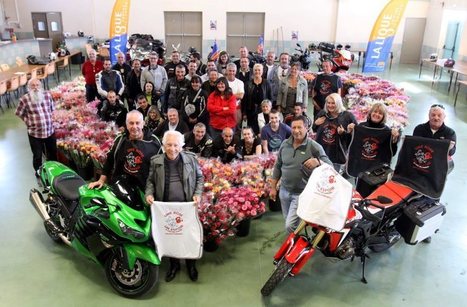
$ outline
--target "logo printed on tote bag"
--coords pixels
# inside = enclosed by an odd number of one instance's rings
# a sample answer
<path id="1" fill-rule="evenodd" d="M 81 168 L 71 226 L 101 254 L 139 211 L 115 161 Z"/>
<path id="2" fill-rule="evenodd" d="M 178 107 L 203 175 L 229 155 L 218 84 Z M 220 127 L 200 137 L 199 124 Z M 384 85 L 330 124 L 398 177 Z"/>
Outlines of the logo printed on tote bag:
<path id="1" fill-rule="evenodd" d="M 334 192 L 336 180 L 335 175 L 332 171 L 333 170 L 327 170 L 321 174 L 321 176 L 317 183 L 316 188 L 318 192 L 324 194 L 328 195 Z"/>
<path id="2" fill-rule="evenodd" d="M 184 227 L 183 219 L 183 215 L 181 212 L 175 211 L 169 211 L 164 215 L 165 221 L 165 223 L 164 228 L 167 234 L 181 234 L 183 231 L 183 225 Z"/>

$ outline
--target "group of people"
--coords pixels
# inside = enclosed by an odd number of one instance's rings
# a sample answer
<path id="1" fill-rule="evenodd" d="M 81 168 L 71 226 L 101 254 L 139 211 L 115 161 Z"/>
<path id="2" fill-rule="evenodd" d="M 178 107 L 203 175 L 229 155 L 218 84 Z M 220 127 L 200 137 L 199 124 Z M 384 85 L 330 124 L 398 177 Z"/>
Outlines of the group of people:
<path id="1" fill-rule="evenodd" d="M 122 133 L 118 135 L 108 155 L 102 174 L 98 180 L 89 184 L 90 188 L 98 188 L 110 180 L 114 180 L 121 176 L 129 176 L 143 190 L 148 205 L 155 201 L 199 201 L 203 185 L 203 179 L 196 157 L 218 157 L 224 164 L 236 159 L 249 159 L 262 153 L 277 152 L 278 157 L 272 176 L 271 199 L 280 198 L 287 231 L 292 232 L 300 221 L 296 213 L 298 196 L 303 190 L 311 171 L 322 163 L 330 163 L 337 171 L 342 171 L 352 131 L 357 123 L 353 115 L 343 107 L 338 76 L 324 71 L 313 85 L 313 102 L 315 114 L 312 119 L 306 115 L 308 96 L 308 84 L 300 75 L 300 64 L 290 64 L 287 52 L 279 55 L 279 64 L 274 63 L 275 53 L 267 52 L 267 63 L 250 65 L 246 48 L 242 46 L 239 63 L 229 63 L 226 53 L 221 53 L 219 62 L 208 61 L 204 72 L 198 70 L 199 58 L 188 63 L 189 74 L 185 74 L 187 65 L 181 62 L 177 52 L 172 53 L 172 62 L 163 67 L 159 66 L 157 53 L 150 53 L 150 66 L 142 70 L 138 60 L 134 60 L 130 69 L 121 53 L 113 70 L 107 60 L 100 64 L 94 51 L 90 52 L 88 61 L 82 66 L 86 84 L 86 97 L 90 102 L 100 95 L 105 95 L 100 111 L 102 119 L 115 121 L 121 128 Z M 56 144 L 52 116 L 54 103 L 49 92 L 43 90 L 39 80 L 31 79 L 28 84 L 29 92 L 20 98 L 16 113 L 26 124 L 36 177 L 44 152 L 48 160 L 56 160 Z M 456 138 L 455 132 L 444 124 L 445 112 L 443 105 L 433 105 L 429 111 L 429 121 L 414 128 L 414 135 L 452 141 L 449 163 L 452 170 Z M 391 130 L 393 146 L 397 146 L 400 135 L 399 131 L 386 126 L 387 113 L 383 104 L 376 103 L 371 109 L 366 122 L 358 124 Z M 165 281 L 172 281 L 180 269 L 180 260 L 171 258 Z M 194 260 L 187 260 L 188 275 L 194 282 L 199 277 Z M 316 141 L 309 138 L 311 128 L 316 134 Z M 125 98 L 129 109 L 121 101 Z"/>
<path id="2" fill-rule="evenodd" d="M 300 74 L 300 63 L 290 63 L 290 57 L 286 52 L 279 55 L 280 63 L 275 64 L 275 52 L 268 52 L 266 64 L 254 64 L 249 61 L 247 47 L 240 47 L 240 60 L 231 63 L 227 52 L 222 52 L 218 63 L 209 59 L 206 65 L 201 63 L 199 57 L 194 56 L 189 63 L 182 62 L 178 50 L 171 53 L 171 61 L 164 66 L 159 65 L 158 53 L 153 52 L 149 54 L 149 66 L 142 68 L 140 60 L 134 59 L 131 67 L 125 61 L 125 56 L 119 53 L 114 67 L 107 58 L 101 63 L 98 59 L 94 50 L 90 51 L 88 60 L 83 66 L 82 70 L 86 83 L 86 96 L 88 101 L 99 98 L 98 113 L 104 121 L 114 121 L 123 132 L 125 126 L 125 117 L 128 111 L 135 109 L 143 113 L 146 128 L 161 138 L 166 130 L 175 130 L 185 134 L 185 142 L 188 149 L 204 157 L 220 157 L 225 163 L 237 159 L 248 159 L 258 154 L 277 151 L 282 141 L 289 137 L 291 120 L 297 116 L 305 116 L 307 129 L 311 128 L 313 121 L 306 114 L 308 99 L 308 83 Z"/>

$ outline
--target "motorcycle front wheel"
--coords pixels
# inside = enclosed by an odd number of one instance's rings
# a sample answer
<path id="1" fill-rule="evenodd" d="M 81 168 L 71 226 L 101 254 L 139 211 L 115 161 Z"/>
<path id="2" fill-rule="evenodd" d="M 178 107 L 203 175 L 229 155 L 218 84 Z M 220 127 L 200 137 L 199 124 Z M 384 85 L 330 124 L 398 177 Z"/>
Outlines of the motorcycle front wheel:
<path id="1" fill-rule="evenodd" d="M 106 277 L 113 289 L 123 296 L 130 298 L 135 298 L 143 295 L 152 289 L 157 282 L 158 278 L 159 266 L 153 264 L 139 259 L 136 260 L 133 270 L 124 269 L 120 260 L 117 255 L 112 253 L 106 261 L 105 266 Z"/>
<path id="2" fill-rule="evenodd" d="M 264 296 L 269 296 L 276 287 L 281 282 L 288 276 L 294 265 L 295 264 L 289 263 L 284 257 L 277 265 L 275 269 L 270 277 L 264 285 L 261 290 L 261 294 Z"/>

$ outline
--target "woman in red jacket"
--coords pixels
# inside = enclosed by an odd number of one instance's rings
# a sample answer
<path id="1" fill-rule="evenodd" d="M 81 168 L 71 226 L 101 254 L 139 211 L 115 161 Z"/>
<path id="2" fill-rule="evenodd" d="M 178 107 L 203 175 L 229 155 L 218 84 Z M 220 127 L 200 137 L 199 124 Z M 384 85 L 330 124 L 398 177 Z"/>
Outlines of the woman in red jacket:
<path id="1" fill-rule="evenodd" d="M 208 99 L 208 104 L 207 108 L 210 116 L 210 127 L 212 140 L 221 135 L 223 129 L 227 127 L 232 128 L 235 132 L 236 122 L 236 98 L 233 94 L 226 77 L 222 77 L 217 80 L 215 91 L 211 93 Z"/>

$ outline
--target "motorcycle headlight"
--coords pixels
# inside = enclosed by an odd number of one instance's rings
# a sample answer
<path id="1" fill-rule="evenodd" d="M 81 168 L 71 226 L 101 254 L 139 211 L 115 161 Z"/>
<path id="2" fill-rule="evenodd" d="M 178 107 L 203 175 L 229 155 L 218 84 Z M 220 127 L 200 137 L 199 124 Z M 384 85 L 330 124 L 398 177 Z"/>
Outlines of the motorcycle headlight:
<path id="1" fill-rule="evenodd" d="M 129 236 L 131 236 L 137 239 L 143 239 L 145 236 L 145 234 L 132 228 L 128 226 L 124 223 L 121 220 L 117 219 L 120 230 L 125 234 Z"/>

